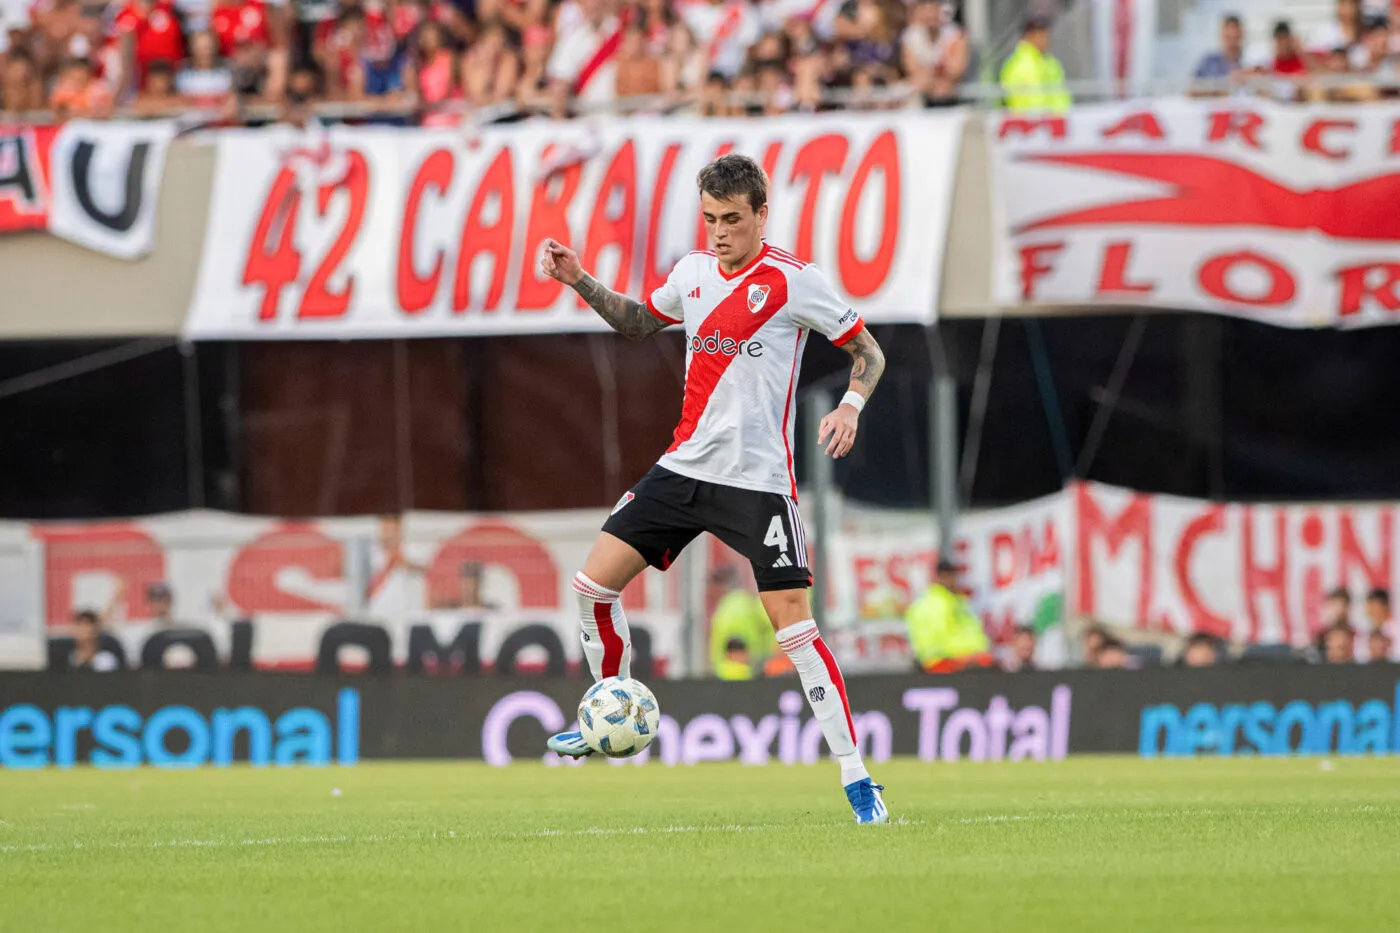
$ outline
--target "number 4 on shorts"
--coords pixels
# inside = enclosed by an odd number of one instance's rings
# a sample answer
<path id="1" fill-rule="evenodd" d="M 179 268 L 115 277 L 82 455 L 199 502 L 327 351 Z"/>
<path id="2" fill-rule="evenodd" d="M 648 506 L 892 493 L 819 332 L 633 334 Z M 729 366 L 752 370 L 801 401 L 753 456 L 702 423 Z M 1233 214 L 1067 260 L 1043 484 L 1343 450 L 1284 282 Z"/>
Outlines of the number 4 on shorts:
<path id="1" fill-rule="evenodd" d="M 781 515 L 776 515 L 772 518 L 763 542 L 764 546 L 777 546 L 784 554 L 788 549 L 788 539 L 785 532 Z"/>

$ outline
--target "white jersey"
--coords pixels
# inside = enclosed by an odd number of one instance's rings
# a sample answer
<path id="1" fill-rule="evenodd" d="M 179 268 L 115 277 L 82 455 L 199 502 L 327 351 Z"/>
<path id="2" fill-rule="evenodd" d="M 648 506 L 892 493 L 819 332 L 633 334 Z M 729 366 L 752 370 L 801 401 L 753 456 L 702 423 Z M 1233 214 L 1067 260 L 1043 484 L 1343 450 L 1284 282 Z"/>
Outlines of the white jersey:
<path id="1" fill-rule="evenodd" d="M 690 30 L 698 45 L 705 52 L 709 70 L 718 72 L 730 78 L 736 77 L 743 69 L 749 50 L 762 36 L 762 23 L 759 15 L 747 0 L 731 0 L 721 5 L 691 1 L 679 6 L 680 18 Z"/>
<path id="2" fill-rule="evenodd" d="M 670 447 L 658 462 L 661 467 L 697 480 L 796 497 L 792 449 L 799 364 L 809 330 L 815 330 L 840 347 L 862 330 L 865 322 L 835 291 L 819 269 L 765 243 L 756 260 L 730 276 L 721 270 L 714 252 L 694 251 L 676 263 L 666 282 L 648 297 L 646 307 L 664 322 L 684 324 L 687 337 L 686 376 L 683 410 Z"/>
<path id="3" fill-rule="evenodd" d="M 559 12 L 558 37 L 546 67 L 547 77 L 569 84 L 572 94 L 585 101 L 599 103 L 614 100 L 616 96 L 616 74 L 617 56 L 622 34 L 622 26 L 618 17 L 610 17 L 596 27 L 582 18 L 575 5 L 565 5 Z M 573 24 L 565 28 L 566 20 Z"/>

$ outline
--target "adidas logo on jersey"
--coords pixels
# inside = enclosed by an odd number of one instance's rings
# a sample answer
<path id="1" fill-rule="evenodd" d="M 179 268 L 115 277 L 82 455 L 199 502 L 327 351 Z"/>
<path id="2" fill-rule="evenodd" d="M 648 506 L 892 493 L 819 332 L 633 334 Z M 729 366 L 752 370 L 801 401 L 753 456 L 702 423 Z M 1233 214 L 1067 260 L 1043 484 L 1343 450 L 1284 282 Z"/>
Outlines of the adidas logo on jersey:
<path id="1" fill-rule="evenodd" d="M 772 568 L 792 567 L 793 564 L 785 552 L 773 563 Z"/>
<path id="2" fill-rule="evenodd" d="M 701 296 L 701 291 L 699 285 L 692 290 L 686 297 L 694 299 L 699 299 Z"/>

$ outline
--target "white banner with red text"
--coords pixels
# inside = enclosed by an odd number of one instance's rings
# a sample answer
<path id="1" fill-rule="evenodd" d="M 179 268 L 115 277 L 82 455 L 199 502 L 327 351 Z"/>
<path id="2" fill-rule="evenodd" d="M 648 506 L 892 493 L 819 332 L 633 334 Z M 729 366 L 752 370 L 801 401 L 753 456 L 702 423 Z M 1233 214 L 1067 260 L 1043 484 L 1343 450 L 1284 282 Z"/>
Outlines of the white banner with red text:
<path id="1" fill-rule="evenodd" d="M 960 518 L 949 557 L 959 569 L 960 584 L 994 640 L 1005 641 L 1017 625 L 1031 623 L 1046 598 L 1062 595 L 1067 582 L 1067 551 L 1071 530 L 1070 500 L 1061 493 L 1017 505 L 973 513 Z M 911 602 L 927 590 L 938 555 L 938 532 L 928 513 L 922 512 L 847 508 L 841 532 L 832 536 L 829 566 L 835 568 L 828 593 L 828 609 L 838 618 L 874 619 L 901 618 Z"/>
<path id="2" fill-rule="evenodd" d="M 1325 627 L 1322 606 L 1326 592 L 1346 587 L 1357 606 L 1372 588 L 1392 589 L 1400 576 L 1395 534 L 1400 506 L 1394 503 L 1336 504 L 1230 504 L 1138 493 L 1090 483 L 1074 488 L 1076 585 L 1072 589 L 1072 605 L 1083 616 L 1118 625 L 1184 634 L 1201 630 L 1240 642 L 1310 645 Z M 1360 614 L 1348 621 L 1365 630 Z"/>
<path id="3" fill-rule="evenodd" d="M 67 634 L 75 612 L 87 609 L 100 613 L 133 660 L 153 634 L 173 628 L 206 629 L 222 658 L 230 653 L 230 622 L 247 618 L 255 624 L 251 661 L 258 668 L 311 670 L 328 627 L 342 620 L 363 621 L 386 629 L 395 664 L 405 662 L 413 627 L 427 624 L 442 645 L 450 644 L 465 621 L 481 622 L 478 649 L 488 666 L 508 637 L 529 625 L 551 627 L 572 664 L 581 659 L 572 576 L 586 556 L 605 513 L 592 511 L 471 516 L 447 513 L 294 521 L 194 511 L 119 522 L 43 524 L 0 523 L 0 652 L 6 652 L 3 623 L 10 621 L 18 635 L 26 622 L 30 635 Z M 662 669 L 679 655 L 681 577 L 649 571 L 627 588 L 622 601 L 636 625 L 651 632 L 651 653 Z M 19 665 L 21 659 L 0 653 L 0 668 Z M 167 585 L 174 604 L 165 608 L 158 585 Z"/>
<path id="4" fill-rule="evenodd" d="M 999 113 L 987 117 L 992 162 L 995 298 L 1000 306 L 1117 306 L 1203 310 L 1292 327 L 1381 325 L 1400 322 L 1400 167 L 1400 104 L 1284 106 L 1255 99 L 1225 98 L 1080 105 L 1060 117 Z"/>
<path id="5" fill-rule="evenodd" d="M 252 620 L 251 662 L 256 668 L 311 669 L 328 628 L 341 619 L 364 620 L 387 630 L 394 664 L 406 662 L 416 627 L 429 626 L 438 645 L 452 644 L 466 621 L 481 623 L 476 648 L 486 668 L 525 627 L 549 627 L 573 666 L 580 662 L 575 603 L 570 585 L 605 515 L 602 510 L 479 516 L 414 512 L 402 517 L 285 521 L 200 511 L 95 525 L 0 523 L 0 668 L 44 666 L 46 636 L 68 634 L 73 612 L 89 607 L 103 614 L 133 660 L 153 635 L 172 626 L 206 628 L 223 656 L 230 651 L 229 621 Z M 1324 594 L 1344 586 L 1356 601 L 1373 588 L 1392 589 L 1400 578 L 1400 548 L 1395 547 L 1399 504 L 1238 504 L 1144 494 L 1100 484 L 1078 484 L 1055 496 L 963 517 L 950 555 L 991 637 L 1003 642 L 1016 624 L 1039 624 L 1048 604 L 1063 602 L 1064 612 L 1125 628 L 1182 634 L 1203 630 L 1239 642 L 1309 645 L 1324 627 Z M 938 549 L 928 514 L 846 507 L 829 540 L 826 581 L 819 581 L 834 641 L 853 663 L 907 652 L 890 623 L 926 588 Z M 662 676 L 682 670 L 687 614 L 701 626 L 722 592 L 703 583 L 719 564 L 742 560 L 714 540 L 690 548 L 669 574 L 649 571 L 623 593 L 633 627 L 649 632 L 651 653 Z M 174 608 L 162 621 L 156 583 L 172 588 Z M 859 635 L 860 623 L 872 624 L 873 638 Z"/>
<path id="6" fill-rule="evenodd" d="M 1062 493 L 1016 506 L 976 513 L 961 519 L 951 555 L 971 600 L 994 639 L 1004 640 L 1014 625 L 1034 623 L 1047 598 L 1063 592 L 1065 612 L 1120 627 L 1185 635 L 1202 630 L 1241 643 L 1312 644 L 1327 623 L 1322 610 L 1325 594 L 1341 586 L 1351 594 L 1357 613 L 1350 623 L 1366 628 L 1359 606 L 1369 591 L 1400 586 L 1399 503 L 1265 504 L 1222 503 L 1142 493 L 1100 484 L 1075 484 Z M 926 514 L 863 511 L 831 540 L 832 587 L 828 601 L 839 618 L 885 618 L 898 615 L 925 586 L 936 552 L 936 535 Z"/>
<path id="7" fill-rule="evenodd" d="M 174 122 L 105 122 L 74 120 L 57 127 L 0 125 L 0 232 L 47 229 L 50 233 L 96 251 L 121 258 L 135 259 L 152 251 L 155 240 L 156 211 L 167 149 L 177 133 Z"/>
<path id="8" fill-rule="evenodd" d="M 439 645 L 452 643 L 465 621 L 481 624 L 478 651 L 488 668 L 510 638 L 527 626 L 550 626 L 572 665 L 581 661 L 572 577 L 586 556 L 606 512 L 580 511 L 482 516 L 417 512 L 395 517 L 287 521 L 194 511 L 122 522 L 44 524 L 0 523 L 0 667 L 42 667 L 46 635 L 68 635 L 75 611 L 97 610 L 134 661 L 152 636 L 172 627 L 206 629 L 224 660 L 232 654 L 230 621 L 253 621 L 252 666 L 301 671 L 313 667 L 328 628 L 343 619 L 366 621 L 387 631 L 395 665 L 407 661 L 417 626 L 429 625 Z M 904 610 L 927 586 L 936 548 L 926 515 L 852 508 L 841 530 L 833 534 L 825 587 L 833 646 L 863 670 L 898 668 L 907 654 L 898 623 Z M 1065 496 L 966 517 L 953 550 L 974 602 L 996 637 L 1031 617 L 1043 597 L 1064 589 Z M 698 620 L 703 645 L 707 619 L 722 593 L 709 572 L 741 558 L 712 538 L 689 548 L 671 572 L 648 571 L 624 591 L 623 604 L 634 629 L 645 628 L 658 672 L 677 673 L 682 667 L 685 616 Z M 156 584 L 169 585 L 174 604 L 166 613 Z M 858 631 L 860 622 L 895 623 Z"/>
<path id="9" fill-rule="evenodd" d="M 767 238 L 822 268 L 838 291 L 870 321 L 930 322 L 934 316 L 964 112 L 785 116 L 761 121 L 633 118 L 561 123 L 531 122 L 465 135 L 450 131 L 346 128 L 222 131 L 200 272 L 184 333 L 194 339 L 410 337 L 601 330 L 607 326 L 571 292 L 538 270 L 542 241 L 551 237 L 577 250 L 585 268 L 610 288 L 640 299 L 664 281 L 675 261 L 706 243 L 695 179 L 704 164 L 730 150 L 752 155 L 771 178 Z"/>

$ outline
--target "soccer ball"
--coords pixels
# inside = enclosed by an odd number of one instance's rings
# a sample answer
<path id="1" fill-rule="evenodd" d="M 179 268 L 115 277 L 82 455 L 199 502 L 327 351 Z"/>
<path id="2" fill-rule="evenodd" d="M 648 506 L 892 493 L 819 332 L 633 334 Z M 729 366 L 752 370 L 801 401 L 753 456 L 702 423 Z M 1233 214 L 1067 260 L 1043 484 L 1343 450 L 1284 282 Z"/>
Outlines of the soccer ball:
<path id="1" fill-rule="evenodd" d="M 608 757 L 621 758 L 633 756 L 646 748 L 656 735 L 659 724 L 659 707 L 652 691 L 637 679 L 609 677 L 593 685 L 584 696 L 578 708 L 578 721 L 583 738 L 592 749 Z"/>

